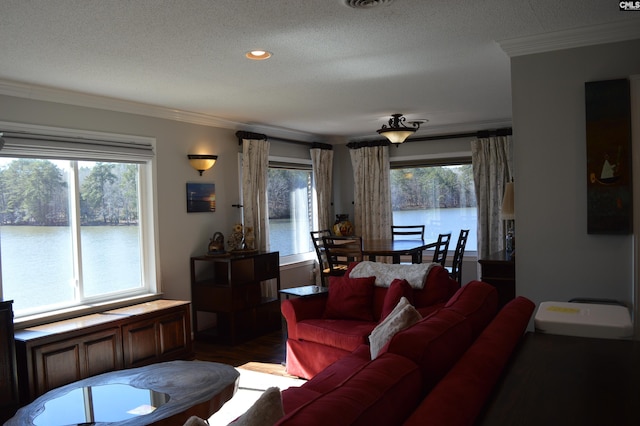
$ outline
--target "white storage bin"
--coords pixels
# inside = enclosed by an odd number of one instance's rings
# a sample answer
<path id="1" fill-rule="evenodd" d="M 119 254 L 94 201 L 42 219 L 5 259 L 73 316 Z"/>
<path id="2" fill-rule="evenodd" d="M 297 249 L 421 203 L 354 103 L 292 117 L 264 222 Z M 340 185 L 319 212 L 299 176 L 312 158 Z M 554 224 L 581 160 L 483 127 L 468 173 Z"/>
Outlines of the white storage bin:
<path id="1" fill-rule="evenodd" d="M 615 339 L 632 337 L 633 331 L 629 310 L 625 306 L 605 304 L 558 302 L 549 301 L 540 303 L 534 319 L 534 324 L 537 332 L 572 336 Z"/>

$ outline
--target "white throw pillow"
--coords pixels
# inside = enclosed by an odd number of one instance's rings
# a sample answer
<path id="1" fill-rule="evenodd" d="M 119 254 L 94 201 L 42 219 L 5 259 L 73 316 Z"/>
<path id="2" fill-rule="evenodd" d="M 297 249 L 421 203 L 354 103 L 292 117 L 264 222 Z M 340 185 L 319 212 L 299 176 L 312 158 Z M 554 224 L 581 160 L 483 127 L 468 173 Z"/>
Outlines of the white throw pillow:
<path id="1" fill-rule="evenodd" d="M 269 387 L 248 410 L 240 417 L 230 424 L 234 426 L 272 426 L 285 415 L 284 414 L 281 393 L 280 389 L 276 387 Z"/>
<path id="2" fill-rule="evenodd" d="M 406 297 L 402 297 L 396 306 L 386 318 L 377 325 L 369 336 L 371 357 L 372 360 L 376 358 L 380 351 L 393 336 L 398 332 L 418 322 L 422 317 L 418 311 L 410 304 Z"/>

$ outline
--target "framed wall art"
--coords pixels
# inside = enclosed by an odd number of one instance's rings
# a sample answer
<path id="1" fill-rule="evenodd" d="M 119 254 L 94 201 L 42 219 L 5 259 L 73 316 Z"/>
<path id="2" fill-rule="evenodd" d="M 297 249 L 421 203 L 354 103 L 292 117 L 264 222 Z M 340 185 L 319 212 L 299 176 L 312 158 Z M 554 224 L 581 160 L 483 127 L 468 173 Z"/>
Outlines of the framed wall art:
<path id="1" fill-rule="evenodd" d="M 587 233 L 592 234 L 630 234 L 632 230 L 632 177 L 630 84 L 628 79 L 619 79 L 585 83 L 586 124 L 587 172 Z"/>
<path id="2" fill-rule="evenodd" d="M 211 183 L 187 183 L 186 187 L 187 213 L 198 212 L 215 212 L 216 203 L 215 194 L 215 184 Z"/>

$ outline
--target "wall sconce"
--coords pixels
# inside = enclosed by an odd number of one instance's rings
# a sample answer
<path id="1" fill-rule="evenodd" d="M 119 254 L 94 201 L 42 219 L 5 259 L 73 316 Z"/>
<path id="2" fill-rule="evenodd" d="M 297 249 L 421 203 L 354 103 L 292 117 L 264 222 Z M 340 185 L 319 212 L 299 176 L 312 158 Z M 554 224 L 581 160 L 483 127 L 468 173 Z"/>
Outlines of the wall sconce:
<path id="1" fill-rule="evenodd" d="M 190 154 L 188 157 L 190 164 L 193 168 L 199 172 L 200 176 L 202 176 L 203 172 L 210 169 L 215 164 L 218 157 L 217 155 L 194 155 Z"/>

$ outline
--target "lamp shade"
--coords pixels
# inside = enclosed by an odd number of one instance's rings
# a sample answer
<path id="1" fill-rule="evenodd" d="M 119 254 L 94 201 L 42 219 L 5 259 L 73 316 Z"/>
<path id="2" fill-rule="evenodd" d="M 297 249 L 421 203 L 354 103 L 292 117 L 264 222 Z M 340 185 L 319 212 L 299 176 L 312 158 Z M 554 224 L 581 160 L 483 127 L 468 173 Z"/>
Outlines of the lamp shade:
<path id="1" fill-rule="evenodd" d="M 515 220 L 514 199 L 514 182 L 508 182 L 505 187 L 502 205 L 501 210 L 501 218 L 504 220 Z"/>
<path id="2" fill-rule="evenodd" d="M 217 159 L 217 155 L 196 155 L 190 154 L 188 157 L 190 165 L 202 175 L 204 171 L 209 170 L 215 163 Z"/>
<path id="3" fill-rule="evenodd" d="M 384 125 L 377 131 L 380 135 L 384 136 L 392 143 L 396 144 L 403 143 L 406 139 L 417 131 L 420 126 L 420 122 L 413 122 L 410 124 L 414 127 L 407 127 L 404 123 L 407 119 L 401 114 L 393 114 L 388 122 L 388 126 Z"/>

